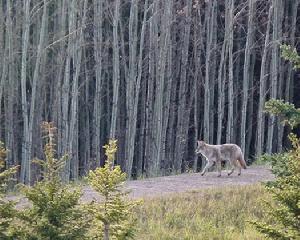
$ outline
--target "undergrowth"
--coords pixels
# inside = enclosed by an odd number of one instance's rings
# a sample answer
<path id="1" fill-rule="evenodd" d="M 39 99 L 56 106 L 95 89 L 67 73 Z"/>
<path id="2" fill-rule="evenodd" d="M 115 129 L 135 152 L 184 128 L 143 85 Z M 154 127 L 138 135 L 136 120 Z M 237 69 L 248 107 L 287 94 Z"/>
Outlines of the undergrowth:
<path id="1" fill-rule="evenodd" d="M 228 239 L 260 240 L 264 239 L 247 221 L 257 219 L 263 219 L 262 208 L 262 200 L 271 201 L 271 197 L 260 184 L 251 186 L 227 187 L 200 191 L 196 191 L 157 198 L 145 200 L 144 204 L 136 210 L 139 230 L 136 239 L 151 240 L 161 239 L 164 240 L 206 240 L 230 240 Z"/>

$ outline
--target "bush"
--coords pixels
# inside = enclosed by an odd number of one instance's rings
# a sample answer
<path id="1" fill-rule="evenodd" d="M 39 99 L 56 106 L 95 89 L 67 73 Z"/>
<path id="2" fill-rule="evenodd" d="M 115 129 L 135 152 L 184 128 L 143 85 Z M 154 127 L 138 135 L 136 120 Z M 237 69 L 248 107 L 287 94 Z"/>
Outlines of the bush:
<path id="1" fill-rule="evenodd" d="M 16 237 L 13 239 L 28 240 L 66 240 L 87 239 L 85 235 L 89 227 L 88 220 L 85 216 L 84 209 L 79 204 L 79 199 L 81 195 L 81 191 L 67 185 L 63 184 L 60 175 L 66 159 L 66 155 L 59 159 L 55 158 L 55 152 L 54 133 L 55 129 L 51 123 L 44 123 L 43 127 L 47 134 L 47 143 L 44 150 L 45 156 L 45 161 L 38 160 L 34 161 L 42 166 L 43 170 L 43 179 L 37 183 L 33 187 L 27 186 L 23 186 L 22 191 L 32 205 L 31 207 L 20 211 L 18 214 L 18 218 L 13 224 L 12 234 Z"/>
<path id="2" fill-rule="evenodd" d="M 269 154 L 264 154 L 256 161 L 264 163 L 268 163 L 270 164 L 272 173 L 276 176 L 281 177 L 286 176 L 291 174 L 289 169 L 287 163 L 289 157 L 289 153 L 287 152 L 283 152 L 285 153 Z"/>
<path id="3" fill-rule="evenodd" d="M 4 194 L 6 190 L 7 186 L 7 183 L 11 180 L 12 176 L 16 173 L 17 169 L 17 167 L 10 168 L 6 170 L 5 169 L 5 162 L 7 151 L 4 146 L 4 145 L 1 141 L 0 143 L 0 239 L 2 240 L 6 240 L 13 239 L 11 234 L 10 233 L 10 227 L 13 220 L 17 213 L 16 209 L 15 211 L 15 207 L 16 203 L 13 201 L 9 201 L 4 198 Z"/>
<path id="4" fill-rule="evenodd" d="M 103 199 L 100 203 L 92 203 L 90 206 L 90 211 L 94 218 L 92 231 L 93 239 L 121 239 L 123 240 L 133 238 L 135 230 L 135 221 L 132 216 L 133 209 L 134 209 L 138 202 L 126 200 L 128 193 L 121 189 L 126 179 L 126 174 L 122 172 L 120 166 L 114 166 L 114 156 L 117 150 L 117 140 L 110 140 L 108 145 L 104 146 L 105 150 L 105 154 L 107 158 L 104 167 L 97 168 L 96 170 L 90 172 L 87 179 L 92 188 L 99 193 L 100 193 Z"/>
<path id="5" fill-rule="evenodd" d="M 279 157 L 271 163 L 275 164 L 275 169 L 279 169 L 281 164 L 286 169 L 282 171 L 275 170 L 274 172 L 277 177 L 275 181 L 266 185 L 266 189 L 271 193 L 276 205 L 276 207 L 268 202 L 265 202 L 266 209 L 265 213 L 272 224 L 266 223 L 267 222 L 253 221 L 252 224 L 262 233 L 272 239 L 287 240 L 300 239 L 300 141 L 292 134 L 290 138 L 293 145 L 293 149 L 284 155 L 284 159 Z M 279 166 L 278 162 L 280 159 L 282 161 Z"/>
<path id="6" fill-rule="evenodd" d="M 273 171 L 277 178 L 274 182 L 269 183 L 266 187 L 267 189 L 272 195 L 276 203 L 275 207 L 267 201 L 266 203 L 266 214 L 273 224 L 264 222 L 254 221 L 252 223 L 261 233 L 265 234 L 268 238 L 282 240 L 300 240 L 300 142 L 295 135 L 291 134 L 289 137 L 292 144 L 293 149 L 286 153 L 267 157 L 271 162 Z M 272 114 L 280 116 L 283 120 L 283 124 L 288 124 L 292 129 L 300 124 L 300 109 L 296 109 L 294 105 L 289 103 L 286 103 L 281 100 L 272 99 L 266 103 L 266 111 Z M 283 45 L 281 48 L 283 57 L 293 63 L 295 69 L 300 68 L 300 58 L 296 50 L 289 46 Z"/>

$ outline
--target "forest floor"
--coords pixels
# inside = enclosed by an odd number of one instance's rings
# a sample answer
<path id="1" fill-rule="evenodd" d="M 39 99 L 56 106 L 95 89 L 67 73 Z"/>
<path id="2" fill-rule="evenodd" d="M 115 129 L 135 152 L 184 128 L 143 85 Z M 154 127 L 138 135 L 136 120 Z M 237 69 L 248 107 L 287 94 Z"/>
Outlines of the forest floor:
<path id="1" fill-rule="evenodd" d="M 198 173 L 189 173 L 177 175 L 144 179 L 140 180 L 128 181 L 125 186 L 129 191 L 131 191 L 129 196 L 135 199 L 159 197 L 168 194 L 177 194 L 185 192 L 197 191 L 202 189 L 211 188 L 219 188 L 229 186 L 240 186 L 253 184 L 261 182 L 265 182 L 274 179 L 274 176 L 268 167 L 264 166 L 249 166 L 246 170 L 242 170 L 241 176 L 237 176 L 236 170 L 231 176 L 227 176 L 227 171 L 223 169 L 221 177 L 217 177 L 217 172 L 209 172 L 202 176 Z M 99 200 L 99 196 L 90 186 L 84 186 L 83 191 L 82 202 L 89 202 L 93 200 Z"/>
<path id="2" fill-rule="evenodd" d="M 187 173 L 178 175 L 174 175 L 162 177 L 149 178 L 140 180 L 127 181 L 125 184 L 125 188 L 130 191 L 129 197 L 135 199 L 145 199 L 154 198 L 170 194 L 178 194 L 186 192 L 191 192 L 209 188 L 220 188 L 228 186 L 238 186 L 249 185 L 261 182 L 265 182 L 274 179 L 274 176 L 268 167 L 264 166 L 249 166 L 246 170 L 242 170 L 241 176 L 237 176 L 236 170 L 231 176 L 227 176 L 227 171 L 223 169 L 221 177 L 217 177 L 217 172 L 209 172 L 202 176 L 198 173 Z M 83 194 L 81 198 L 81 202 L 86 203 L 93 201 L 99 201 L 101 198 L 98 193 L 93 190 L 90 186 L 83 184 L 82 191 L 83 189 Z M 17 208 L 23 208 L 29 206 L 27 199 L 19 195 L 12 194 L 7 199 L 18 201 Z"/>

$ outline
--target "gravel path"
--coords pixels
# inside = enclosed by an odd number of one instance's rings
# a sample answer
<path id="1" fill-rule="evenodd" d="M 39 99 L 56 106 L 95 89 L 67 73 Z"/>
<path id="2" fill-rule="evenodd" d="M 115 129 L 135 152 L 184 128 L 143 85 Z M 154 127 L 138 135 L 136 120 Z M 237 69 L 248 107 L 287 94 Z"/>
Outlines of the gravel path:
<path id="1" fill-rule="evenodd" d="M 194 173 L 152 178 L 141 180 L 129 181 L 125 184 L 127 189 L 131 190 L 130 196 L 133 198 L 140 198 L 155 197 L 167 194 L 174 193 L 180 193 L 188 191 L 198 190 L 206 188 L 211 188 L 216 187 L 238 185 L 246 185 L 273 180 L 274 176 L 268 168 L 259 166 L 250 166 L 246 170 L 242 170 L 242 175 L 238 177 L 236 171 L 232 176 L 227 176 L 226 171 L 222 171 L 222 176 L 217 178 L 217 172 L 208 172 L 205 176 L 201 176 L 200 173 Z M 83 193 L 82 200 L 83 202 L 87 202 L 99 199 L 99 196 L 91 187 L 87 186 L 83 188 L 84 195 Z"/>
<path id="2" fill-rule="evenodd" d="M 207 188 L 216 188 L 226 186 L 237 186 L 246 185 L 273 180 L 274 177 L 270 170 L 266 167 L 258 166 L 252 166 L 242 171 L 242 175 L 238 177 L 236 172 L 229 176 L 228 177 L 226 171 L 222 171 L 222 176 L 217 178 L 217 172 L 208 172 L 205 176 L 201 176 L 200 173 L 190 173 L 170 176 L 151 178 L 140 180 L 129 181 L 125 183 L 125 188 L 131 191 L 129 196 L 134 199 L 159 197 L 168 194 L 199 190 Z M 89 186 L 83 186 L 83 195 L 81 198 L 81 202 L 86 203 L 95 200 L 97 201 L 101 199 L 99 195 Z M 17 208 L 22 208 L 30 206 L 26 198 L 16 195 L 8 197 L 9 200 L 18 200 Z"/>

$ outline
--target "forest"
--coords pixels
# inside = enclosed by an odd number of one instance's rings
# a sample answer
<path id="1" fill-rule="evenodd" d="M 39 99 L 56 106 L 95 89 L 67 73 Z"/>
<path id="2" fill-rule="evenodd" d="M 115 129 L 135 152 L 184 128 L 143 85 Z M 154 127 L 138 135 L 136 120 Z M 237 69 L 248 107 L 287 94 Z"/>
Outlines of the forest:
<path id="1" fill-rule="evenodd" d="M 104 165 L 105 158 L 103 146 L 111 139 L 117 139 L 118 151 L 115 163 L 132 178 L 159 176 L 201 169 L 203 165 L 201 158 L 194 153 L 198 139 L 211 144 L 235 143 L 241 146 L 248 164 L 264 153 L 277 153 L 291 146 L 287 136 L 290 129 L 280 124 L 281 118 L 264 113 L 265 102 L 274 97 L 300 106 L 300 72 L 293 70 L 293 65 L 281 57 L 280 45 L 287 44 L 299 49 L 300 37 L 300 0 L 94 0 L 0 0 L 0 141 L 4 142 L 7 149 L 7 167 L 19 165 L 18 178 L 21 183 L 32 183 L 40 178 L 40 168 L 32 159 L 43 159 L 44 135 L 41 126 L 43 122 L 52 122 L 56 127 L 56 151 L 58 156 L 68 155 L 63 176 L 67 180 L 76 180 L 92 169 Z"/>

